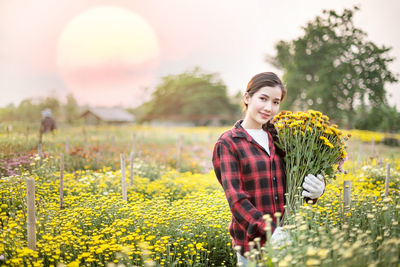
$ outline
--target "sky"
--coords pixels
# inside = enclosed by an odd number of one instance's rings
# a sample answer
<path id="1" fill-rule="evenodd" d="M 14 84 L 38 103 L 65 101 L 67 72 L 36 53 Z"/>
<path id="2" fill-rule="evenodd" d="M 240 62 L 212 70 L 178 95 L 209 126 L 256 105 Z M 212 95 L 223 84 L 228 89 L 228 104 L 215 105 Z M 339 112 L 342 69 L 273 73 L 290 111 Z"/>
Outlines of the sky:
<path id="1" fill-rule="evenodd" d="M 361 10 L 355 13 L 354 24 L 368 34 L 367 38 L 379 46 L 393 47 L 389 55 L 396 58 L 388 67 L 395 73 L 400 73 L 400 37 L 398 33 L 400 1 L 394 0 L 383 1 L 373 0 L 302 1 L 234 0 L 169 0 L 165 1 L 157 0 L 62 0 L 58 1 L 48 0 L 33 1 L 15 0 L 0 0 L 0 107 L 13 103 L 17 105 L 24 99 L 32 97 L 53 96 L 63 100 L 68 93 L 72 93 L 80 104 L 132 107 L 150 98 L 151 93 L 160 82 L 163 76 L 185 72 L 197 66 L 208 73 L 218 73 L 232 95 L 239 91 L 244 92 L 250 78 L 259 72 L 273 71 L 280 75 L 284 73 L 265 62 L 266 55 L 275 56 L 275 44 L 282 39 L 288 41 L 303 35 L 302 27 L 322 13 L 322 9 L 333 9 L 341 13 L 343 9 L 358 5 Z M 389 103 L 400 109 L 400 83 L 386 85 Z"/>

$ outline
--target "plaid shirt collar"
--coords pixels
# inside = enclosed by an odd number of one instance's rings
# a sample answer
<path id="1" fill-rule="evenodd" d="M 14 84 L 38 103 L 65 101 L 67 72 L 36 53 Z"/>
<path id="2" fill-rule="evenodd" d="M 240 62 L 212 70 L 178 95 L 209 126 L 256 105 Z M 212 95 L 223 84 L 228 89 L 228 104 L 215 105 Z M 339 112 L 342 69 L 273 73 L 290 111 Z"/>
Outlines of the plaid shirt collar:
<path id="1" fill-rule="evenodd" d="M 245 138 L 247 141 L 258 145 L 258 144 L 249 133 L 245 130 L 241 124 L 244 121 L 242 120 L 238 120 L 234 125 L 231 131 L 232 131 L 232 138 Z M 271 134 L 268 132 L 267 131 L 268 137 L 268 144 L 270 152 L 268 153 L 275 153 L 275 149 L 274 148 Z M 259 145 L 264 151 L 265 149 L 263 148 Z"/>
<path id="2" fill-rule="evenodd" d="M 234 138 L 238 137 L 241 138 L 245 138 L 250 142 L 252 141 L 252 137 L 248 134 L 241 124 L 244 121 L 242 120 L 238 120 L 235 124 L 232 129 L 232 137 Z"/>

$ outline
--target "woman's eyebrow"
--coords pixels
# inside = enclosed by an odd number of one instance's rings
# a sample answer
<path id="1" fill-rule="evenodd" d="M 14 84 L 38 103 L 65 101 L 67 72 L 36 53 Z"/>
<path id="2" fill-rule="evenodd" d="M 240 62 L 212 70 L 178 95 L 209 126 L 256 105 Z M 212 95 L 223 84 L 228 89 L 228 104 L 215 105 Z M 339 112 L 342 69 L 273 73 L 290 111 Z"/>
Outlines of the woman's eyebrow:
<path id="1" fill-rule="evenodd" d="M 269 98 L 270 96 L 266 94 L 262 93 L 264 94 L 261 94 L 261 96 L 264 96 Z M 275 100 L 279 100 L 279 101 L 282 99 L 278 98 L 273 99 Z"/>

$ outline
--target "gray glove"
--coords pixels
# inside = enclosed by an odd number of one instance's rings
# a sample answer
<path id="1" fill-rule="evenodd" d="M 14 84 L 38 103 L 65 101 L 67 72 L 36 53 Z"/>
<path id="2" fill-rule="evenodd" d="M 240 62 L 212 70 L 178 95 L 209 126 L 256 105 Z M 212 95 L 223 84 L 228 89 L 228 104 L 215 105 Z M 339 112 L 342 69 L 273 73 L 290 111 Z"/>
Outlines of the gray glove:
<path id="1" fill-rule="evenodd" d="M 302 185 L 303 189 L 302 194 L 303 197 L 307 197 L 312 199 L 316 199 L 320 197 L 323 193 L 325 188 L 325 184 L 323 176 L 320 174 L 317 175 L 317 177 L 311 174 L 308 174 L 305 178 Z"/>

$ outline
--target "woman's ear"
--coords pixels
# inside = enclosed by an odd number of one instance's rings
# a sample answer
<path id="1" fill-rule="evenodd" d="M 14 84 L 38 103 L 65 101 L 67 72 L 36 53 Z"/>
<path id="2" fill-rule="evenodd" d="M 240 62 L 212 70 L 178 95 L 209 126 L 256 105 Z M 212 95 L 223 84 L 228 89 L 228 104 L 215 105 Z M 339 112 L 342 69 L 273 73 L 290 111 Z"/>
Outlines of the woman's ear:
<path id="1" fill-rule="evenodd" d="M 245 92 L 243 96 L 243 100 L 245 104 L 249 104 L 249 101 L 250 97 L 248 93 L 249 92 Z"/>

